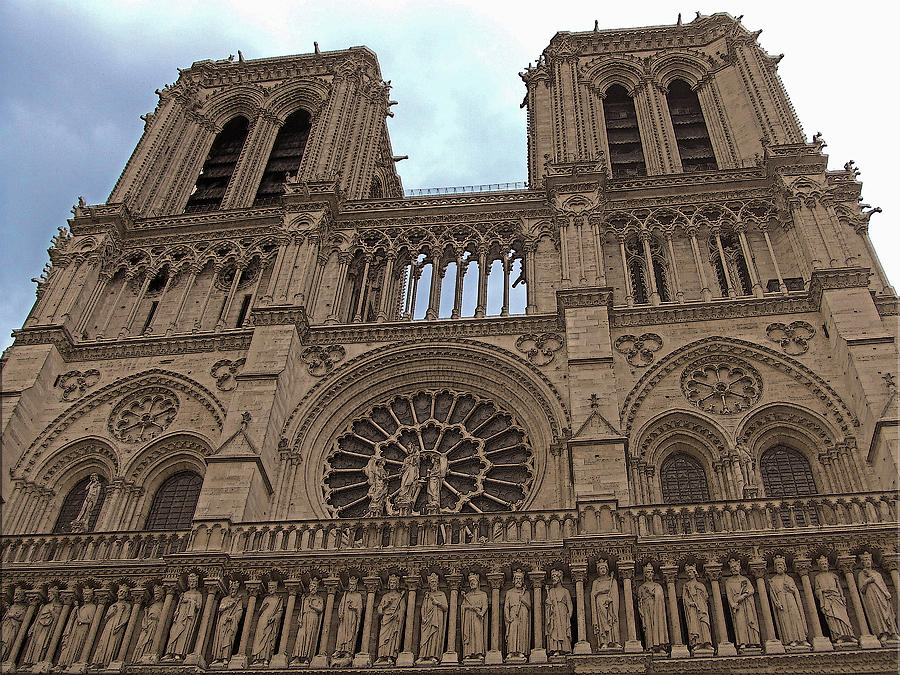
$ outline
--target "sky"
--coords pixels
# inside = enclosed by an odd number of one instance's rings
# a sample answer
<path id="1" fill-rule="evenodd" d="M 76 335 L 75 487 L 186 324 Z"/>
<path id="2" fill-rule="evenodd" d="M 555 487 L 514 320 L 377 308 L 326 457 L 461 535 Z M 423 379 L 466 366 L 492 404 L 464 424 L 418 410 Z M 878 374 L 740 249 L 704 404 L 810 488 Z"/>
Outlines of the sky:
<path id="1" fill-rule="evenodd" d="M 406 188 L 467 185 L 526 180 L 525 112 L 519 108 L 526 89 L 517 74 L 543 50 L 557 30 L 592 30 L 595 18 L 603 29 L 675 23 L 679 11 L 687 23 L 696 12 L 744 14 L 743 23 L 750 30 L 764 29 L 759 41 L 771 54 L 786 54 L 778 69 L 808 137 L 820 130 L 828 144 L 829 168 L 836 169 L 852 158 L 861 170 L 864 200 L 885 210 L 871 219 L 870 234 L 893 284 L 900 284 L 900 237 L 895 224 L 900 204 L 891 158 L 900 153 L 896 129 L 895 30 L 900 11 L 894 3 L 821 3 L 754 2 L 732 7 L 703 2 L 682 6 L 649 0 L 631 3 L 444 0 L 375 2 L 370 0 L 266 1 L 220 0 L 213 2 L 120 0 L 116 2 L 5 0 L 0 4 L 0 78 L 0 198 L 5 214 L 0 227 L 0 350 L 12 343 L 8 332 L 22 324 L 34 300 L 35 278 L 48 260 L 46 250 L 57 227 L 64 225 L 79 194 L 90 204 L 104 203 L 144 128 L 139 116 L 154 109 L 157 99 L 154 90 L 177 79 L 177 69 L 199 60 L 224 58 L 240 49 L 247 59 L 310 52 L 316 40 L 323 51 L 365 45 L 377 52 L 384 78 L 392 81 L 395 117 L 388 121 L 394 153 L 411 157 L 397 166 Z"/>

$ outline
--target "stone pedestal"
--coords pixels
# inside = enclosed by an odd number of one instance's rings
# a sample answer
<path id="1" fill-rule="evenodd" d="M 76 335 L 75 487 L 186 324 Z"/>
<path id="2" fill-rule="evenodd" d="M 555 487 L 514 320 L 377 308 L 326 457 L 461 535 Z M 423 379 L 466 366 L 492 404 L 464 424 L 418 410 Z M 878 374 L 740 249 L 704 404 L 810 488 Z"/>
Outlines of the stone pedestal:
<path id="1" fill-rule="evenodd" d="M 628 640 L 625 642 L 624 649 L 625 653 L 641 653 L 644 651 L 642 643 L 638 640 L 634 639 L 635 640 Z"/>
<path id="2" fill-rule="evenodd" d="M 397 658 L 396 665 L 399 667 L 404 667 L 413 666 L 415 659 L 413 653 L 409 651 L 404 651 L 399 653 Z"/>
<path id="3" fill-rule="evenodd" d="M 352 664 L 354 668 L 366 668 L 371 666 L 372 662 L 371 655 L 365 652 L 361 652 L 356 655 L 353 659 Z"/>
<path id="4" fill-rule="evenodd" d="M 533 649 L 530 653 L 529 658 L 529 662 L 537 664 L 544 663 L 548 663 L 548 658 L 546 650 L 547 649 L 541 648 L 537 649 Z"/>
<path id="5" fill-rule="evenodd" d="M 248 662 L 247 656 L 243 654 L 239 654 L 232 657 L 228 664 L 228 670 L 244 670 L 247 668 Z"/>
<path id="6" fill-rule="evenodd" d="M 502 653 L 497 650 L 491 650 L 486 653 L 484 661 L 484 665 L 493 665 L 502 664 L 503 660 Z"/>
<path id="7" fill-rule="evenodd" d="M 721 642 L 717 645 L 716 652 L 716 656 L 737 656 L 737 651 L 734 644 L 730 642 Z"/>
<path id="8" fill-rule="evenodd" d="M 764 646 L 764 650 L 766 654 L 781 654 L 786 652 L 784 645 L 778 640 L 767 640 Z"/>
<path id="9" fill-rule="evenodd" d="M 701 647 L 691 650 L 691 656 L 696 657 L 710 657 L 715 655 L 715 650 L 711 647 Z M 734 650 L 733 644 L 731 646 L 732 650 Z M 736 652 L 734 652 L 730 655 L 735 655 Z"/>
<path id="10" fill-rule="evenodd" d="M 517 654 L 513 655 L 508 655 L 505 660 L 505 664 L 512 664 L 519 665 L 527 663 L 528 659 L 526 655 L 522 654 Z"/>
<path id="11" fill-rule="evenodd" d="M 446 665 L 455 665 L 459 663 L 458 654 L 456 651 L 448 651 L 443 654 L 440 663 Z"/>
<path id="12" fill-rule="evenodd" d="M 206 664 L 205 660 L 201 654 L 191 653 L 186 656 L 183 662 L 184 665 L 189 666 L 196 666 L 202 669 L 206 669 Z"/>
<path id="13" fill-rule="evenodd" d="M 592 653 L 591 647 L 589 642 L 585 640 L 579 641 L 574 645 L 573 652 L 574 655 L 588 655 Z"/>
<path id="14" fill-rule="evenodd" d="M 309 666 L 311 668 L 329 668 L 329 660 L 328 655 L 324 654 L 316 654 L 312 659 Z"/>
<path id="15" fill-rule="evenodd" d="M 286 668 L 288 665 L 288 659 L 287 654 L 283 653 L 276 653 L 272 658 L 269 664 L 269 668 L 275 669 L 278 668 Z"/>
<path id="16" fill-rule="evenodd" d="M 881 643 L 874 635 L 869 634 L 865 634 L 860 636 L 859 641 L 859 647 L 863 649 L 875 649 L 883 647 Z"/>
<path id="17" fill-rule="evenodd" d="M 677 644 L 672 646 L 670 656 L 672 658 L 689 658 L 691 655 L 689 648 L 683 644 Z"/>

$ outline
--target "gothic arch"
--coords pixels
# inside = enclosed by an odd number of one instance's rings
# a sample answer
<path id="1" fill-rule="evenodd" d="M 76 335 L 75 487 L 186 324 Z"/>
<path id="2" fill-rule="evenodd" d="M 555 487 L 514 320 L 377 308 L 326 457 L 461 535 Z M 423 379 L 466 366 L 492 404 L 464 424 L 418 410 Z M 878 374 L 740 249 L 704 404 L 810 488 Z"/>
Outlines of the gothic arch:
<path id="1" fill-rule="evenodd" d="M 618 84 L 624 87 L 630 95 L 645 81 L 646 71 L 642 62 L 634 56 L 621 56 L 611 57 L 605 56 L 588 62 L 581 70 L 581 77 L 590 83 L 593 89 L 602 97 L 611 85 Z"/>
<path id="2" fill-rule="evenodd" d="M 658 52 L 656 56 L 651 58 L 648 65 L 651 79 L 666 91 L 673 80 L 681 79 L 694 89 L 712 71 L 712 64 L 710 58 L 694 50 L 674 50 Z"/>
<path id="3" fill-rule="evenodd" d="M 330 91 L 330 86 L 321 80 L 310 78 L 298 78 L 277 87 L 265 103 L 264 109 L 279 119 L 283 123 L 289 115 L 300 109 L 306 110 L 310 115 L 314 130 L 318 119 L 318 111 L 328 98 Z"/>
<path id="4" fill-rule="evenodd" d="M 240 115 L 247 119 L 251 128 L 265 99 L 264 94 L 260 87 L 248 84 L 235 86 L 211 97 L 204 105 L 200 112 L 215 125 L 217 132 L 230 120 Z"/>

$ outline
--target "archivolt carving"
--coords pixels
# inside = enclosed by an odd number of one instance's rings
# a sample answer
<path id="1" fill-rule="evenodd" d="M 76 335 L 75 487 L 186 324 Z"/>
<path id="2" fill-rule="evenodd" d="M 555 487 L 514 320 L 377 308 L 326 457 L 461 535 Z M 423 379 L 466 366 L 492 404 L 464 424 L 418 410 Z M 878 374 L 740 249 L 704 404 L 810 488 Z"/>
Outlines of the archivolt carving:
<path id="1" fill-rule="evenodd" d="M 659 52 L 649 60 L 648 67 L 650 77 L 665 90 L 674 79 L 682 79 L 692 87 L 696 87 L 711 71 L 715 66 L 714 60 L 709 56 L 697 50 L 682 49 L 678 50 L 668 50 Z"/>
<path id="2" fill-rule="evenodd" d="M 742 422 L 736 433 L 737 437 L 743 442 L 750 447 L 754 446 L 758 438 L 769 429 L 775 427 L 789 427 L 800 431 L 805 437 L 815 437 L 814 445 L 820 449 L 830 446 L 838 440 L 837 436 L 826 421 L 822 420 L 814 412 L 792 405 L 779 404 L 772 406 L 767 406 L 755 412 Z"/>
<path id="3" fill-rule="evenodd" d="M 699 445 L 714 453 L 714 457 L 725 455 L 727 443 L 724 433 L 711 421 L 686 413 L 671 413 L 648 423 L 640 433 L 636 444 L 637 454 L 632 453 L 632 457 L 639 457 L 648 464 L 654 466 L 658 464 L 661 458 L 658 454 L 658 449 L 664 440 L 676 434 L 689 436 L 700 441 Z"/>
<path id="4" fill-rule="evenodd" d="M 156 465 L 161 458 L 166 457 L 177 459 L 179 455 L 189 455 L 199 459 L 208 456 L 213 452 L 211 447 L 206 443 L 190 435 L 180 433 L 157 441 L 137 454 L 128 465 L 123 467 L 123 477 L 129 480 L 138 480 L 142 478 L 149 467 Z"/>
<path id="5" fill-rule="evenodd" d="M 111 479 L 117 475 L 119 467 L 118 459 L 115 451 L 107 444 L 95 439 L 85 439 L 74 443 L 58 451 L 47 459 L 35 476 L 40 483 L 53 486 L 56 475 L 64 475 L 75 463 L 95 461 L 105 465 L 108 472 L 107 478 Z"/>

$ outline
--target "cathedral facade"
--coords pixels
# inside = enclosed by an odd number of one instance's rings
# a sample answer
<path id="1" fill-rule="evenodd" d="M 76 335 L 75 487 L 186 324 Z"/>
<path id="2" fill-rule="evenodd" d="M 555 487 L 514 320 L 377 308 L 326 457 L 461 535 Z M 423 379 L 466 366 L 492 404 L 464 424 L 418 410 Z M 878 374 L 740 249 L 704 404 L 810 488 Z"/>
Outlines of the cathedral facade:
<path id="1" fill-rule="evenodd" d="M 821 134 L 808 141 L 769 56 L 734 17 L 698 15 L 691 23 L 638 29 L 561 32 L 523 73 L 528 131 L 528 184 L 403 191 L 385 122 L 394 104 L 374 53 L 363 47 L 276 58 L 199 61 L 166 87 L 106 204 L 78 203 L 52 243 L 33 309 L 2 359 L 2 672 L 294 672 L 321 668 L 497 672 L 896 672 L 898 571 L 897 300 L 867 235 L 870 216 L 853 163 L 829 171 Z"/>

